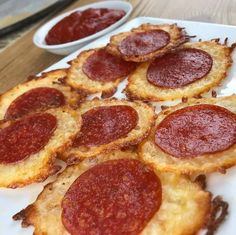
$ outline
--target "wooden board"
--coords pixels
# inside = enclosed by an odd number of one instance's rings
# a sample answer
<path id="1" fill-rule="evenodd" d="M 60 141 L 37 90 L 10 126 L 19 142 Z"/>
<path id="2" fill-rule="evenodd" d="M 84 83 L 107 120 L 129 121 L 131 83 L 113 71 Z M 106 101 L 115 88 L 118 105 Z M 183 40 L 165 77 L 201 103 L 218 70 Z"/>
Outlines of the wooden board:
<path id="1" fill-rule="evenodd" d="M 165 18 L 180 19 L 217 23 L 236 25 L 236 13 L 235 15 L 236 0 L 191 0 L 193 1 L 185 0 L 130 0 L 134 8 L 130 18 L 133 18 L 139 16 L 149 16 Z M 47 52 L 34 46 L 32 40 L 32 36 L 40 25 L 35 25 L 30 31 L 25 34 L 13 44 L 0 53 L 0 92 L 3 92 L 21 82 L 25 80 L 30 75 L 36 74 L 62 58 L 63 56 L 54 55 Z M 65 11 L 87 4 L 97 1 L 93 0 L 79 0 L 72 4 L 63 11 Z M 46 18 L 41 24 L 50 19 Z"/>

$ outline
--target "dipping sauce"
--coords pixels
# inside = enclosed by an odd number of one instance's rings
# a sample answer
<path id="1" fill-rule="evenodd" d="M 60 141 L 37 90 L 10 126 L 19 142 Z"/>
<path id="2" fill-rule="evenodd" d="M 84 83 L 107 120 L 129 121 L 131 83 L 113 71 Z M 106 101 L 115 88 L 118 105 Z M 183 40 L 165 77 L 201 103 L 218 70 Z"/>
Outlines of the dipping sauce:
<path id="1" fill-rule="evenodd" d="M 46 37 L 45 40 L 48 45 L 53 45 L 66 43 L 81 39 L 96 33 L 108 27 L 116 22 L 122 18 L 126 13 L 122 10 L 116 10 L 112 9 L 102 8 L 94 9 L 90 8 L 83 11 L 79 11 L 75 12 L 64 18 L 51 28 Z"/>

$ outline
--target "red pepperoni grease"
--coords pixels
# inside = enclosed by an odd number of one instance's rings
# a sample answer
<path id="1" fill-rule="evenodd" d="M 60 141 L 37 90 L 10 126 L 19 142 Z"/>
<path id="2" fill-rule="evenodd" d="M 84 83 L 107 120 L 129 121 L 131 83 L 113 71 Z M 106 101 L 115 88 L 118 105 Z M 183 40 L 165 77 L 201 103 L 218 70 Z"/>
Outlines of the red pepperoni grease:
<path id="1" fill-rule="evenodd" d="M 98 164 L 85 172 L 76 179 L 64 196 L 62 203 L 62 220 L 63 224 L 70 234 L 75 235 L 136 235 L 141 232 L 160 207 L 162 200 L 162 189 L 160 180 L 156 174 L 149 168 L 137 160 L 113 160 Z"/>
<path id="2" fill-rule="evenodd" d="M 186 48 L 173 53 L 167 54 L 159 58 L 156 58 L 150 65 L 147 72 L 147 80 L 154 85 L 159 87 L 168 88 L 177 88 L 185 86 L 195 81 L 200 79 L 205 76 L 209 73 L 212 67 L 213 61 L 211 56 L 205 51 L 193 48 Z"/>
<path id="3" fill-rule="evenodd" d="M 13 163 L 27 158 L 31 155 L 38 152 L 46 145 L 53 134 L 56 128 L 57 124 L 57 119 L 52 115 L 48 113 L 38 113 L 28 116 L 24 117 L 14 122 L 7 127 L 0 130 L 0 163 Z"/>
<path id="4" fill-rule="evenodd" d="M 132 56 L 138 56 L 145 55 L 160 49 L 166 46 L 170 41 L 170 37 L 169 33 L 163 30 L 149 30 L 149 31 L 137 33 L 132 34 L 121 41 L 120 45 L 118 47 L 120 51 L 123 55 Z"/>
<path id="5" fill-rule="evenodd" d="M 155 143 L 165 152 L 179 158 L 187 158 L 196 157 L 200 155 L 214 153 L 226 150 L 236 143 L 236 115 L 225 108 L 219 106 L 206 104 L 202 104 L 183 108 L 172 113 L 165 118 L 157 127 L 155 137 Z"/>
<path id="6" fill-rule="evenodd" d="M 51 28 L 46 37 L 45 40 L 48 45 L 53 45 L 71 42 L 89 36 L 98 32 L 108 27 L 116 22 L 122 18 L 126 13 L 122 10 L 117 10 L 113 9 L 101 8 L 95 9 L 90 8 L 83 11 L 77 11 L 64 18 Z"/>
<path id="7" fill-rule="evenodd" d="M 10 120 L 18 118 L 35 111 L 43 111 L 50 108 L 55 108 L 65 104 L 65 98 L 62 92 L 54 88 L 44 87 L 38 87 L 40 88 L 35 88 L 28 91 L 24 93 L 20 96 L 15 99 L 10 105 L 7 110 L 4 118 L 8 120 Z"/>
<path id="8" fill-rule="evenodd" d="M 131 73 L 135 68 L 136 64 L 132 62 L 128 62 L 118 57 L 114 56 L 110 54 L 104 49 L 100 49 L 92 54 L 93 55 L 89 56 L 83 65 L 82 69 L 85 74 L 91 79 L 97 81 L 104 82 L 108 82 L 113 81 L 119 78 L 125 77 Z"/>
<path id="9" fill-rule="evenodd" d="M 73 144 L 74 147 L 83 146 L 95 146 L 109 143 L 119 138 L 125 137 L 133 128 L 135 128 L 138 122 L 138 115 L 135 109 L 129 106 L 125 105 L 117 105 L 113 106 L 102 106 L 93 108 L 88 111 L 82 115 L 82 119 L 83 123 L 81 129 L 80 134 L 75 140 Z"/>

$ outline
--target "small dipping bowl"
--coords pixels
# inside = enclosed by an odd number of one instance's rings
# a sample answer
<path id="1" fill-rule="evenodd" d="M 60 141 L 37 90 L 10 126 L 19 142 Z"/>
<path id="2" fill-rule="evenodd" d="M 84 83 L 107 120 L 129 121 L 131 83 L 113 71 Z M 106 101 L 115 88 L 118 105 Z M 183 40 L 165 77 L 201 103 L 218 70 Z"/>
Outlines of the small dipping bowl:
<path id="1" fill-rule="evenodd" d="M 95 39 L 110 32 L 122 24 L 125 23 L 131 13 L 133 8 L 131 4 L 127 2 L 123 1 L 103 1 L 105 2 L 100 2 L 87 5 L 77 8 L 73 10 L 60 15 L 54 18 L 45 24 L 37 30 L 33 37 L 33 41 L 36 46 L 40 48 L 44 49 L 52 53 L 62 55 L 67 55 L 75 51 L 89 43 Z M 105 8 L 119 10 L 124 10 L 126 13 L 122 18 L 113 24 L 106 28 L 96 33 L 78 40 L 66 43 L 55 45 L 49 45 L 45 42 L 45 38 L 52 27 L 64 18 L 74 12 L 79 11 L 83 11 L 89 8 Z"/>

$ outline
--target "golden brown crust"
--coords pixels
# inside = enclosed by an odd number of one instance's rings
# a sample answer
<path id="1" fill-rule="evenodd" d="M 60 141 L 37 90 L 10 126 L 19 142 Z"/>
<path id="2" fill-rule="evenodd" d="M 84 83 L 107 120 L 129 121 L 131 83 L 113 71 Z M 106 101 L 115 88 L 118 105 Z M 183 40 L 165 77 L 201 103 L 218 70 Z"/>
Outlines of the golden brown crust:
<path id="1" fill-rule="evenodd" d="M 97 155 L 101 153 L 105 153 L 109 152 L 113 150 L 138 144 L 149 134 L 154 121 L 155 116 L 153 107 L 141 102 L 132 102 L 124 100 L 109 99 L 105 100 L 100 100 L 96 99 L 91 101 L 87 101 L 81 104 L 80 108 L 77 111 L 81 113 L 81 115 L 91 109 L 100 106 L 129 105 L 137 111 L 139 118 L 137 126 L 132 130 L 128 134 L 126 137 L 120 138 L 110 143 L 92 147 L 82 147 L 84 146 L 74 148 L 70 148 L 63 153 L 61 157 L 64 160 L 69 164 L 70 164 L 77 159 L 81 159 Z"/>
<path id="2" fill-rule="evenodd" d="M 154 142 L 154 138 L 155 130 L 157 126 L 166 116 L 175 111 L 182 108 L 189 106 L 200 104 L 211 104 L 220 106 L 225 108 L 234 113 L 236 113 L 236 96 L 234 95 L 232 96 L 215 98 L 195 99 L 191 99 L 186 103 L 182 103 L 178 105 L 166 109 L 159 114 L 156 121 L 155 126 L 147 140 L 142 143 L 139 147 L 140 154 L 143 160 L 146 162 L 154 164 L 156 168 L 162 171 L 168 171 L 178 173 L 188 174 L 199 173 L 204 173 L 217 171 L 224 172 L 228 168 L 236 164 L 236 146 L 235 144 L 228 149 L 220 152 L 209 154 L 205 154 L 194 158 L 184 159 L 177 158 L 170 155 L 166 153 L 157 146 Z"/>
<path id="3" fill-rule="evenodd" d="M 81 123 L 81 116 L 76 112 L 70 109 L 66 108 L 60 108 L 56 109 L 52 109 L 45 112 L 55 115 L 57 119 L 57 127 L 49 141 L 40 151 L 36 153 L 21 161 L 13 163 L 7 164 L 0 164 L 0 187 L 7 187 L 11 188 L 22 187 L 26 185 L 30 184 L 34 182 L 39 182 L 45 180 L 49 176 L 59 170 L 55 163 L 56 155 L 64 151 L 71 144 L 74 137 L 80 129 Z"/>
<path id="4" fill-rule="evenodd" d="M 211 210 L 209 218 L 206 225 L 207 232 L 206 235 L 214 235 L 216 231 L 226 218 L 228 214 L 228 211 L 229 205 L 226 201 L 225 202 L 221 196 L 216 196 L 212 201 L 211 206 Z"/>
<path id="5" fill-rule="evenodd" d="M 210 203 L 211 197 L 209 193 L 205 192 L 196 184 L 182 176 L 170 173 L 162 173 L 155 170 L 162 183 L 162 204 L 159 210 L 149 222 L 140 235 L 154 235 L 158 234 L 173 235 L 192 235 L 197 233 L 204 225 L 210 210 Z M 14 216 L 13 219 L 22 219 L 22 226 L 25 227 L 31 225 L 35 227 L 34 235 L 40 235 L 45 234 L 49 235 L 53 234 L 62 235 L 68 234 L 61 221 L 61 202 L 65 194 L 70 186 L 81 174 L 95 165 L 108 160 L 137 158 L 137 154 L 130 151 L 117 151 L 112 153 L 91 158 L 86 159 L 79 164 L 67 167 L 65 171 L 60 174 L 56 181 L 46 186 L 35 202 Z M 194 218 L 194 220 L 190 220 L 189 218 Z"/>
<path id="6" fill-rule="evenodd" d="M 225 79 L 227 75 L 228 70 L 232 63 L 231 52 L 232 54 L 232 47 L 228 47 L 226 44 L 221 44 L 217 41 L 213 40 L 214 41 L 196 42 L 191 42 L 183 44 L 180 48 L 195 48 L 203 50 L 210 54 L 213 60 L 213 64 L 211 70 L 207 75 L 200 79 L 183 87 L 171 89 L 172 88 L 164 88 L 156 86 L 150 83 L 146 78 L 147 71 L 149 66 L 151 62 L 142 63 L 128 78 L 128 84 L 125 90 L 127 96 L 133 99 L 138 99 L 150 101 L 161 101 L 178 99 L 184 97 L 193 97 L 208 91 L 212 88 L 220 85 L 221 81 Z"/>
<path id="7" fill-rule="evenodd" d="M 119 84 L 126 77 L 121 77 L 113 81 L 107 82 L 103 82 L 91 80 L 87 75 L 83 72 L 82 67 L 88 57 L 101 48 L 96 48 L 98 49 L 92 49 L 85 51 L 81 52 L 76 59 L 75 59 L 70 62 L 71 66 L 68 71 L 68 75 L 66 79 L 66 83 L 67 83 L 72 87 L 75 89 L 81 90 L 88 94 L 97 93 L 101 92 L 108 93 L 114 91 Z"/>
<path id="8" fill-rule="evenodd" d="M 125 60 L 127 61 L 142 62 L 150 60 L 158 56 L 160 56 L 164 54 L 174 48 L 187 41 L 188 41 L 189 38 L 183 28 L 180 28 L 175 24 L 170 25 L 168 24 L 153 25 L 149 24 L 143 24 L 136 28 L 135 28 L 128 32 L 118 33 L 120 34 L 115 35 L 110 38 L 110 42 L 107 46 L 106 48 L 111 54 L 116 55 L 121 57 Z M 170 42 L 164 47 L 160 49 L 145 55 L 139 56 L 131 56 L 123 55 L 120 51 L 118 47 L 122 40 L 126 38 L 126 37 L 136 33 L 145 32 L 151 30 L 157 30 L 155 29 L 163 30 L 169 33 L 170 37 Z"/>
<path id="9" fill-rule="evenodd" d="M 72 90 L 72 88 L 65 84 L 64 84 L 63 80 L 67 75 L 67 70 L 65 69 L 62 69 L 58 70 L 54 70 L 49 72 L 43 73 L 42 74 L 42 75 L 38 77 L 36 76 L 30 79 L 30 80 L 18 85 L 11 89 L 6 92 L 0 96 L 0 120 L 3 119 L 8 107 L 9 107 L 12 102 L 18 97 L 28 91 L 34 88 L 43 87 L 49 87 L 57 89 L 63 93 L 65 97 L 66 105 L 73 107 L 77 107 L 82 97 L 79 93 Z"/>

